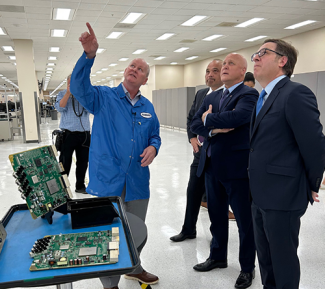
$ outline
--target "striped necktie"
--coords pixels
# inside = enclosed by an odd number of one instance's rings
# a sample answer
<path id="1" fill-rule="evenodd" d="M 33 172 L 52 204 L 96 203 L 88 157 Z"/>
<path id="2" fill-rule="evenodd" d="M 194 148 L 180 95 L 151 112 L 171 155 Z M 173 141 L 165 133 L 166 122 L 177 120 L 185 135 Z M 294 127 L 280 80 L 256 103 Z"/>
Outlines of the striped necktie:
<path id="1" fill-rule="evenodd" d="M 220 110 L 224 101 L 228 95 L 229 94 L 229 90 L 227 88 L 223 93 L 219 103 L 219 110 Z"/>

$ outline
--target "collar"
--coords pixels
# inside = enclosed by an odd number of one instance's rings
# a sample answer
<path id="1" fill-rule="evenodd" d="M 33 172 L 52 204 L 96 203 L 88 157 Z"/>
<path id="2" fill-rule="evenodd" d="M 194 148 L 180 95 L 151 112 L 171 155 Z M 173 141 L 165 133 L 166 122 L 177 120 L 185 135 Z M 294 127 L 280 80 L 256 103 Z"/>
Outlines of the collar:
<path id="1" fill-rule="evenodd" d="M 269 83 L 264 89 L 266 91 L 267 95 L 270 95 L 272 91 L 276 85 L 279 81 L 286 77 L 286 75 L 282 75 L 278 77 Z"/>
<path id="2" fill-rule="evenodd" d="M 207 95 L 208 95 L 213 92 L 216 91 L 220 90 L 224 88 L 224 85 L 222 85 L 222 86 L 216 89 L 217 90 L 212 90 L 212 89 L 210 86 L 208 93 L 207 91 Z"/>
<path id="3" fill-rule="evenodd" d="M 238 83 L 229 88 L 228 89 L 230 95 L 239 85 L 243 83 L 243 81 L 242 81 Z M 223 90 L 223 92 L 227 89 L 224 87 Z"/>
<path id="4" fill-rule="evenodd" d="M 131 100 L 132 100 L 130 96 L 130 94 L 125 87 L 121 81 L 121 83 L 122 87 L 126 96 Z M 138 96 L 138 100 L 139 99 L 141 95 L 141 91 L 139 90 L 135 96 L 134 98 L 135 100 Z"/>

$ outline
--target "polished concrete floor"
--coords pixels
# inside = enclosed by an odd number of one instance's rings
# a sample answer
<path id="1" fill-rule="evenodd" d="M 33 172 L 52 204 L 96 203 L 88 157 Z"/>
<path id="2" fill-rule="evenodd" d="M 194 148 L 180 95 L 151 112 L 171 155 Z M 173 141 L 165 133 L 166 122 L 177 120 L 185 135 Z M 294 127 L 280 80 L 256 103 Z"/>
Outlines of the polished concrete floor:
<path id="1" fill-rule="evenodd" d="M 159 276 L 160 280 L 158 284 L 152 286 L 152 288 L 161 289 L 191 288 L 222 289 L 234 288 L 234 284 L 240 270 L 238 262 L 238 236 L 236 222 L 229 222 L 229 252 L 227 269 L 217 269 L 204 273 L 197 272 L 192 269 L 193 265 L 204 261 L 208 256 L 211 236 L 209 230 L 209 217 L 206 209 L 201 208 L 197 228 L 197 238 L 179 243 L 172 243 L 168 238 L 179 232 L 183 222 L 186 199 L 186 190 L 189 174 L 189 169 L 192 159 L 192 151 L 185 132 L 162 128 L 161 130 L 162 146 L 158 156 L 150 167 L 151 173 L 151 195 L 147 217 L 148 241 L 142 253 L 142 265 L 146 270 Z M 318 289 L 325 288 L 325 190 L 320 195 L 321 202 L 310 207 L 302 220 L 299 253 L 301 264 L 301 289 Z M 58 127 L 58 122 L 47 119 L 47 123 L 41 124 L 41 132 L 42 142 L 38 144 L 24 144 L 21 137 L 17 136 L 11 141 L 0 142 L 0 212 L 1 219 L 6 211 L 14 204 L 23 203 L 12 175 L 12 169 L 7 155 L 44 145 L 51 144 L 51 132 Z M 73 288 L 82 288 L 101 289 L 101 284 L 98 279 L 89 279 L 73 283 Z M 123 289 L 135 289 L 140 287 L 137 282 L 122 278 L 119 287 Z M 250 288 L 255 289 L 262 287 L 257 263 L 256 278 Z M 75 178 L 72 172 L 70 178 L 72 192 L 74 190 Z M 74 196 L 80 198 L 85 195 L 78 195 L 74 193 Z M 75 171 L 74 163 L 71 172 Z M 55 286 L 50 286 L 46 288 L 55 288 Z"/>

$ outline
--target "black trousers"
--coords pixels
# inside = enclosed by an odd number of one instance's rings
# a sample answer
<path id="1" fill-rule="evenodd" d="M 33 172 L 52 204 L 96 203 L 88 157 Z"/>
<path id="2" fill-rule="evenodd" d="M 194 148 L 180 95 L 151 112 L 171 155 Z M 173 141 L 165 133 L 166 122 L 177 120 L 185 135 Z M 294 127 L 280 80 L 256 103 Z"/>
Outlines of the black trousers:
<path id="1" fill-rule="evenodd" d="M 300 219 L 306 211 L 306 208 L 300 210 L 290 211 L 264 210 L 259 207 L 253 201 L 252 208 L 255 240 L 256 244 L 262 282 L 264 289 L 299 289 L 300 269 L 299 259 L 297 255 L 297 251 L 299 242 Z"/>
<path id="2" fill-rule="evenodd" d="M 249 183 L 248 179 L 240 179 L 218 180 L 215 175 L 209 164 L 208 164 L 205 172 L 208 210 L 211 223 L 210 231 L 213 237 L 210 249 L 210 254 L 209 258 L 214 260 L 223 261 L 227 260 L 229 218 L 228 220 L 229 204 L 230 204 L 236 219 L 239 235 L 240 244 L 239 245 L 239 261 L 242 272 L 248 273 L 252 272 L 255 267 L 255 260 L 256 252 L 254 240 L 254 236 L 249 188 Z"/>
<path id="3" fill-rule="evenodd" d="M 204 171 L 200 177 L 196 175 L 198 167 L 200 157 L 201 147 L 199 153 L 194 153 L 194 158 L 190 168 L 190 176 L 187 189 L 187 200 L 185 216 L 184 223 L 182 229 L 182 233 L 187 234 L 192 234 L 196 232 L 196 225 L 201 204 L 202 198 L 205 194 L 205 176 Z"/>
<path id="4" fill-rule="evenodd" d="M 82 132 L 72 132 L 65 130 L 63 143 L 62 148 L 60 155 L 59 160 L 63 165 L 64 168 L 67 175 L 69 175 L 71 167 L 72 161 L 72 157 L 74 150 L 76 153 L 76 189 L 79 190 L 85 188 L 84 180 L 85 176 L 88 166 L 88 162 L 90 141 L 90 131 Z"/>

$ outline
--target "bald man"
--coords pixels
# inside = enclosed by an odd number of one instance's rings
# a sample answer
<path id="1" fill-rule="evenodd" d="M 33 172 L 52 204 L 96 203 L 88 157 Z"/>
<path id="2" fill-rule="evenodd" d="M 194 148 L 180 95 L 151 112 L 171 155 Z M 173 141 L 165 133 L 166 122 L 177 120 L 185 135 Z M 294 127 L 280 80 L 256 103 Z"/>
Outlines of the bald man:
<path id="1" fill-rule="evenodd" d="M 137 216 L 145 221 L 149 198 L 149 166 L 157 155 L 161 144 L 159 133 L 159 122 L 151 102 L 141 95 L 139 88 L 147 82 L 149 73 L 149 65 L 142 59 L 133 59 L 124 72 L 124 81 L 117 87 L 112 88 L 105 86 L 92 86 L 90 82 L 90 73 L 98 47 L 98 43 L 92 27 L 87 22 L 88 32 L 84 32 L 79 39 L 85 51 L 78 61 L 71 76 L 70 90 L 77 99 L 94 117 L 89 159 L 89 173 L 90 181 L 86 191 L 90 194 L 102 197 L 109 196 L 120 196 L 125 206 L 125 210 Z M 158 277 L 146 271 L 140 266 L 131 274 L 124 275 L 126 278 L 136 280 L 146 284 L 154 284 L 158 282 Z M 119 275 L 111 278 L 101 278 L 104 288 L 118 289 Z"/>
<path id="2" fill-rule="evenodd" d="M 198 176 L 205 170 L 205 180 L 209 215 L 211 223 L 210 229 L 213 237 L 210 250 L 210 256 L 205 262 L 195 265 L 194 269 L 198 271 L 209 271 L 215 268 L 224 268 L 228 267 L 227 258 L 228 232 L 228 210 L 230 204 L 236 219 L 240 238 L 239 259 L 241 270 L 235 284 L 235 288 L 248 288 L 252 283 L 254 277 L 255 259 L 255 249 L 247 168 L 250 148 L 249 143 L 249 131 L 251 115 L 258 98 L 258 92 L 254 89 L 244 85 L 243 82 L 247 67 L 247 61 L 239 54 L 230 54 L 224 59 L 221 71 L 221 79 L 225 86 L 223 90 L 212 93 L 206 97 L 201 107 L 194 117 L 192 122 L 191 129 L 193 133 L 204 136 L 206 140 L 203 145 L 198 171 Z"/>

